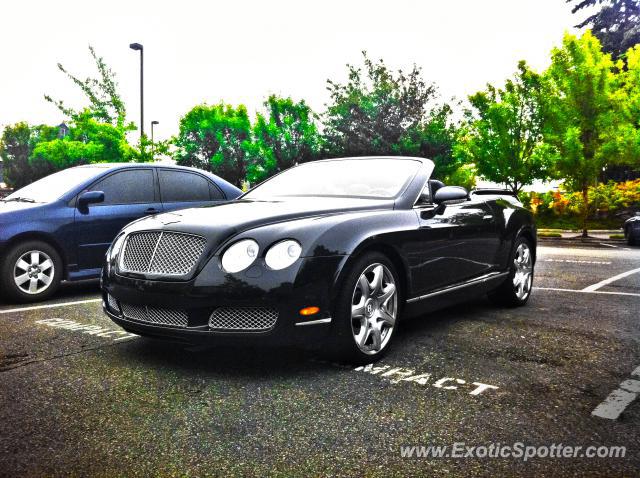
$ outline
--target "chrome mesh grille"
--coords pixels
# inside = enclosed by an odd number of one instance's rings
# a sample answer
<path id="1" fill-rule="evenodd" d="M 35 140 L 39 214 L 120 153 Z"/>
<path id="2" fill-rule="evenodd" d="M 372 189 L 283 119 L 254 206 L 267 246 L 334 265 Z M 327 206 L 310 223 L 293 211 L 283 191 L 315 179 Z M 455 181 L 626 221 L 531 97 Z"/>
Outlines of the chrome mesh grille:
<path id="1" fill-rule="evenodd" d="M 274 326 L 278 317 L 278 311 L 272 308 L 252 307 L 243 307 L 239 308 L 227 307 L 221 307 L 214 310 L 209 319 L 209 325 L 211 329 L 218 330 L 232 330 L 257 331 L 268 330 Z"/>
<path id="2" fill-rule="evenodd" d="M 194 235 L 162 231 L 164 232 L 144 232 L 131 234 L 127 239 L 123 250 L 120 264 L 124 271 L 133 272 L 180 276 L 188 274 L 193 269 L 203 252 L 207 242 L 203 237 Z"/>
<path id="3" fill-rule="evenodd" d="M 123 303 L 121 305 L 124 316 L 129 319 L 144 322 L 161 325 L 165 325 L 177 327 L 187 327 L 188 323 L 188 316 L 185 310 L 177 309 L 169 309 L 135 305 Z"/>
<path id="4" fill-rule="evenodd" d="M 122 265 L 126 271 L 146 272 L 148 268 L 159 238 L 162 234 L 159 232 L 150 232 L 146 233 L 131 234 L 126 241 L 125 248 L 123 252 Z"/>
<path id="5" fill-rule="evenodd" d="M 117 300 L 112 296 L 108 293 L 107 296 L 108 305 L 110 309 L 119 313 L 120 311 Z"/>

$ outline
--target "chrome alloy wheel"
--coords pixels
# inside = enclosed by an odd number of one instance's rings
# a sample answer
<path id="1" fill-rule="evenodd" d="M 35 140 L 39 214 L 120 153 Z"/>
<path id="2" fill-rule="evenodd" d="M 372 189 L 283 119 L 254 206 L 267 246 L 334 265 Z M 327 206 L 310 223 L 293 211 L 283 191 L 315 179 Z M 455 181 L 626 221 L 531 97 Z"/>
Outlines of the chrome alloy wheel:
<path id="1" fill-rule="evenodd" d="M 43 293 L 51 284 L 55 274 L 55 269 L 54 264 L 50 256 L 43 251 L 33 250 L 22 254 L 16 262 L 14 268 L 14 281 L 18 288 L 25 293 L 33 295 Z"/>
<path id="2" fill-rule="evenodd" d="M 530 294 L 531 290 L 533 276 L 532 255 L 529 246 L 525 243 L 520 243 L 517 248 L 514 259 L 514 269 L 515 271 L 513 279 L 514 292 L 518 299 L 522 301 Z"/>
<path id="3" fill-rule="evenodd" d="M 357 282 L 352 297 L 351 324 L 353 337 L 359 349 L 367 355 L 374 355 L 381 351 L 386 346 L 390 339 L 396 322 L 398 306 L 397 290 L 394 277 L 389 269 L 384 264 L 376 263 L 367 267 L 363 272 Z"/>

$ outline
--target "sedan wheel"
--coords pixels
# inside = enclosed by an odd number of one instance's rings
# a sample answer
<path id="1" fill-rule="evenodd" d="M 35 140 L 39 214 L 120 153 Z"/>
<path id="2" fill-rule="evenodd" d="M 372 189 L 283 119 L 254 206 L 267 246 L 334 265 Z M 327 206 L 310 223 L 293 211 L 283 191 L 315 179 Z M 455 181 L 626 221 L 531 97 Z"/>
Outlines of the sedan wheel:
<path id="1" fill-rule="evenodd" d="M 6 255 L 0 263 L 0 292 L 9 300 L 19 302 L 31 302 L 43 300 L 55 293 L 60 284 L 63 273 L 62 261 L 56 249 L 44 241 L 33 240 L 16 245 L 9 249 Z"/>
<path id="2" fill-rule="evenodd" d="M 513 263 L 515 271 L 513 281 L 514 292 L 517 298 L 521 301 L 525 300 L 531 292 L 532 280 L 533 276 L 532 257 L 531 251 L 528 245 L 524 241 L 517 246 Z"/>
<path id="3" fill-rule="evenodd" d="M 395 326 L 397 315 L 397 303 L 396 282 L 390 270 L 384 264 L 376 263 L 369 266 L 362 272 L 355 286 L 352 298 L 351 317 L 352 334 L 358 349 L 368 355 L 374 355 L 384 349 L 389 342 Z"/>
<path id="4" fill-rule="evenodd" d="M 33 250 L 22 254 L 15 263 L 13 276 L 16 286 L 22 290 L 25 294 L 40 294 L 49 288 L 55 276 L 55 266 L 50 256 L 43 251 Z"/>

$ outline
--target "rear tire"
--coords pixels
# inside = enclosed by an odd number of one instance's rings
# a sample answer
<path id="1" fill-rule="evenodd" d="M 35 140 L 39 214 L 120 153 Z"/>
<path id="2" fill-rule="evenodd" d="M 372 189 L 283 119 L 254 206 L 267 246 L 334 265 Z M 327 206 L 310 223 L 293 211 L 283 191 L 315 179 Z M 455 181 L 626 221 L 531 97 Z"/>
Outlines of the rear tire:
<path id="1" fill-rule="evenodd" d="M 328 351 L 331 359 L 357 365 L 372 363 L 380 359 L 388 350 L 397 327 L 401 301 L 400 281 L 392 263 L 384 254 L 372 252 L 361 256 L 350 268 L 343 282 L 333 313 L 333 333 Z"/>
<path id="2" fill-rule="evenodd" d="M 522 306 L 526 304 L 531 294 L 534 272 L 534 251 L 531 243 L 527 238 L 520 236 L 515 241 L 509 262 L 510 266 L 507 278 L 498 288 L 488 294 L 489 299 L 495 304 L 510 307 L 515 307 Z"/>
<path id="3" fill-rule="evenodd" d="M 0 290 L 5 298 L 20 303 L 41 301 L 46 299 L 56 292 L 60 284 L 63 271 L 61 258 L 55 248 L 42 241 L 33 240 L 13 246 L 7 253 L 5 258 L 0 267 Z"/>

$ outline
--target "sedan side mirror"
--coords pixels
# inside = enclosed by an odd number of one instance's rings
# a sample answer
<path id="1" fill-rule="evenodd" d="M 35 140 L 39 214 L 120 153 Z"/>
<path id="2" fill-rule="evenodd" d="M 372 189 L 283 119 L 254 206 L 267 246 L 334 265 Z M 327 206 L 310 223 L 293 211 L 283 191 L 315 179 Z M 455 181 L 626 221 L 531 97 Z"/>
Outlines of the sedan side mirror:
<path id="1" fill-rule="evenodd" d="M 442 204 L 447 202 L 456 201 L 463 201 L 468 199 L 468 193 L 466 189 L 462 187 L 458 186 L 444 186 L 437 190 L 434 196 L 434 202 L 437 204 Z"/>
<path id="2" fill-rule="evenodd" d="M 104 192 L 100 191 L 88 191 L 81 194 L 78 198 L 78 204 L 77 202 L 79 208 L 86 208 L 90 204 L 92 204 L 104 202 L 105 198 Z"/>

